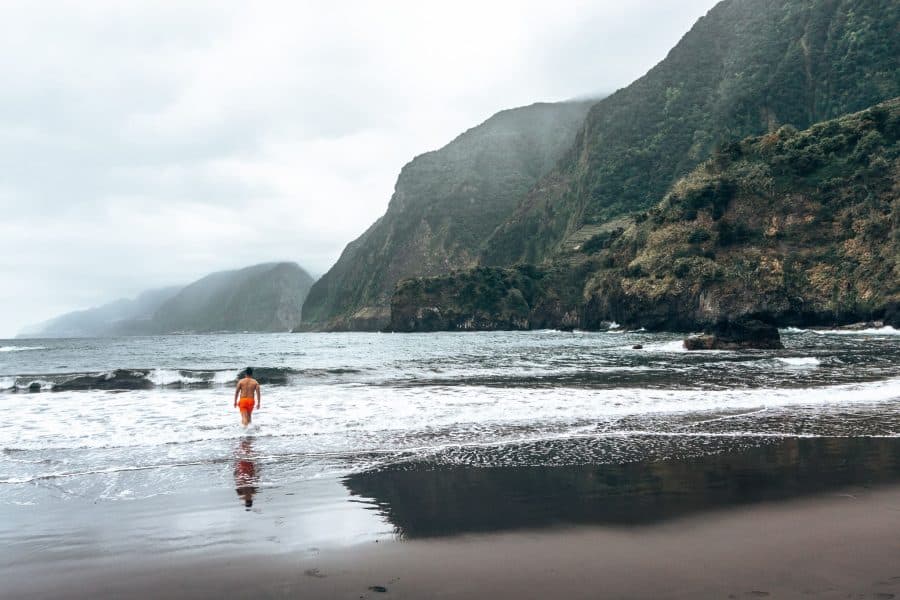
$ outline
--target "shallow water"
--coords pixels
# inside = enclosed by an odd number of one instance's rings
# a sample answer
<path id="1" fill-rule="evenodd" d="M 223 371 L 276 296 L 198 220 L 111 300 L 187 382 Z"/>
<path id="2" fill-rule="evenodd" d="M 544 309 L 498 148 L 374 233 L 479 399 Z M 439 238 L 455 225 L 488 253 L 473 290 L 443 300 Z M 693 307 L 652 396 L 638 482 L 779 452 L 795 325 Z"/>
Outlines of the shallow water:
<path id="1" fill-rule="evenodd" d="M 68 497 L 108 502 L 174 493 L 184 485 L 216 487 L 240 477 L 235 465 L 247 454 L 253 458 L 252 484 L 261 488 L 322 477 L 345 476 L 427 462 L 436 466 L 517 467 L 595 465 L 718 455 L 789 438 L 848 437 L 897 438 L 900 434 L 900 336 L 887 329 L 855 333 L 784 331 L 785 351 L 684 353 L 678 336 L 635 332 L 602 333 L 520 332 L 410 335 L 357 334 L 214 335 L 108 339 L 0 341 L 0 401 L 14 417 L 0 422 L 0 502 L 30 505 Z M 281 384 L 263 385 L 263 403 L 250 432 L 244 432 L 231 405 L 233 376 L 248 363 Z M 134 370 L 143 390 L 55 390 L 83 375 L 97 377 L 118 369 Z M 26 392 L 36 381 L 41 393 Z"/>

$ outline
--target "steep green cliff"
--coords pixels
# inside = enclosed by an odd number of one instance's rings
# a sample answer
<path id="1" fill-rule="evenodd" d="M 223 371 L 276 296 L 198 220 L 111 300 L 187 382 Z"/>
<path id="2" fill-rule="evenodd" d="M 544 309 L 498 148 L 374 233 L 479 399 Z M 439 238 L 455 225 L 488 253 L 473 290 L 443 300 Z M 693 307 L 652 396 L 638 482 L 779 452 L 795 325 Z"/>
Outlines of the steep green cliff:
<path id="1" fill-rule="evenodd" d="M 371 329 L 383 327 L 389 319 L 389 302 L 397 281 L 406 277 L 436 275 L 457 268 L 474 266 L 485 240 L 502 221 L 508 217 L 526 191 L 542 176 L 549 172 L 571 143 L 591 103 L 586 101 L 550 104 L 544 103 L 503 111 L 461 135 L 442 149 L 419 156 L 402 169 L 386 213 L 361 236 L 347 246 L 337 263 L 314 285 L 303 308 L 303 319 L 305 327 L 339 329 L 344 328 Z"/>
<path id="2" fill-rule="evenodd" d="M 600 327 L 605 320 L 648 329 L 692 330 L 742 317 L 752 317 L 780 325 L 840 324 L 880 318 L 900 328 L 900 98 L 855 114 L 820 123 L 801 133 L 787 125 L 772 133 L 726 145 L 710 159 L 676 183 L 658 205 L 588 239 L 560 260 L 542 267 L 482 268 L 428 280 L 402 282 L 394 298 L 392 327 L 399 331 L 449 329 L 495 329 L 563 326 Z M 548 316 L 547 308 L 562 297 L 564 306 Z"/>
<path id="3" fill-rule="evenodd" d="M 900 102 L 899 98 L 856 114 L 819 124 L 803 132 L 786 126 L 773 133 L 730 145 L 675 185 L 660 205 L 643 214 L 597 256 L 601 265 L 587 284 L 583 325 L 591 327 L 606 319 L 656 329 L 690 329 L 748 315 L 781 325 L 837 324 L 880 318 L 900 327 Z"/>
<path id="4" fill-rule="evenodd" d="M 591 109 L 573 147 L 553 172 L 536 184 L 514 213 L 491 237 L 482 256 L 481 264 L 500 265 L 547 260 L 592 236 L 596 226 L 618 216 L 655 205 L 674 182 L 704 160 L 722 143 L 773 131 L 785 123 L 803 129 L 816 122 L 840 116 L 900 95 L 900 4 L 894 0 L 724 0 L 698 21 L 661 63 L 631 85 L 598 102 Z"/>
<path id="5" fill-rule="evenodd" d="M 660 202 L 673 185 L 721 148 L 732 148 L 743 137 L 781 131 L 785 123 L 801 128 L 900 96 L 900 3 L 883 0 L 724 0 L 698 21 L 663 61 L 635 83 L 593 105 L 573 145 L 554 169 L 531 189 L 514 212 L 490 237 L 478 261 L 481 266 L 494 266 L 510 282 L 510 265 L 537 264 L 542 290 L 528 306 L 529 318 L 514 321 L 531 327 L 552 325 L 596 327 L 604 317 L 631 321 L 614 299 L 604 300 L 597 283 L 603 279 L 607 297 L 617 294 L 606 267 L 613 258 L 606 252 L 632 223 L 633 217 Z M 445 313 L 465 305 L 479 307 L 478 328 L 490 328 L 489 302 L 469 297 L 462 302 L 462 290 L 488 289 L 472 282 L 481 276 L 475 272 L 444 276 L 438 294 L 419 296 L 420 303 Z M 826 306 L 820 302 L 790 309 L 796 320 L 845 319 L 880 311 L 881 296 L 859 303 Z M 419 328 L 411 307 L 413 286 L 404 286 L 393 304 L 398 316 L 391 325 L 400 329 Z M 709 315 L 694 314 L 654 320 L 653 327 L 686 327 L 705 320 Z M 831 155 L 819 157 L 821 169 L 838 168 Z M 825 241 L 805 237 L 799 244 L 825 245 Z M 779 180 L 786 190 L 793 184 L 787 175 Z M 498 327 L 507 327 L 507 318 L 497 318 Z M 722 277 L 740 276 L 736 271 L 724 271 Z M 772 314 L 787 319 L 787 308 Z M 454 321 L 473 324 L 461 314 Z M 723 315 L 739 308 L 735 305 L 722 310 Z M 891 144 L 890 131 L 879 133 Z M 655 276 L 662 277 L 665 264 L 661 264 Z M 797 179 L 798 193 L 807 184 Z M 828 235 L 841 236 L 838 226 Z M 739 214 L 733 226 L 743 227 Z"/>

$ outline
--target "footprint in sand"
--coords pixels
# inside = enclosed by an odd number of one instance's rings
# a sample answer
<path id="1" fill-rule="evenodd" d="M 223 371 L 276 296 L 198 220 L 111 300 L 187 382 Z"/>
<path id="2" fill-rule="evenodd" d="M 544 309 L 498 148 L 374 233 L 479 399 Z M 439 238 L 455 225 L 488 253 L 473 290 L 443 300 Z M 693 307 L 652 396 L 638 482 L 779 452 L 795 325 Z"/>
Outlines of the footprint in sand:
<path id="1" fill-rule="evenodd" d="M 756 597 L 766 597 L 770 595 L 770 593 L 765 591 L 753 590 L 745 593 L 749 595 Z"/>
<path id="2" fill-rule="evenodd" d="M 322 573 L 316 568 L 312 568 L 304 571 L 304 575 L 317 578 L 326 578 L 327 576 L 326 574 Z"/>

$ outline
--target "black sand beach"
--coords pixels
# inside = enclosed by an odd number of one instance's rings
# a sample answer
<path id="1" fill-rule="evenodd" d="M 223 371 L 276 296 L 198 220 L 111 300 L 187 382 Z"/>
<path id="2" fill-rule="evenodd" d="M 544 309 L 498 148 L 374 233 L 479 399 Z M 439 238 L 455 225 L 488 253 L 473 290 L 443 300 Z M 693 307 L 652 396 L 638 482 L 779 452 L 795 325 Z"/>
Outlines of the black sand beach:
<path id="1" fill-rule="evenodd" d="M 45 499 L 38 515 L 28 506 L 4 506 L 0 539 L 5 549 L 0 565 L 3 598 L 607 598 L 889 598 L 900 595 L 900 442 L 895 438 L 790 438 L 762 443 L 745 451 L 662 461 L 559 467 L 464 468 L 419 464 L 354 475 L 341 480 L 322 479 L 284 486 L 254 486 L 255 465 L 232 464 L 232 476 L 220 490 L 186 486 L 180 493 L 135 501 L 99 502 Z"/>

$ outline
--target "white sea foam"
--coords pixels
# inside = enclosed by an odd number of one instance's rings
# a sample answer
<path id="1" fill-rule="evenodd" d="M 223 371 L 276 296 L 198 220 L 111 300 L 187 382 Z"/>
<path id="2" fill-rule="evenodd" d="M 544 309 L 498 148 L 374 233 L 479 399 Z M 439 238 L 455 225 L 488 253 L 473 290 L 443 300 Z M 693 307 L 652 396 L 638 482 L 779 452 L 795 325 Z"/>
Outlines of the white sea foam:
<path id="1" fill-rule="evenodd" d="M 900 330 L 890 326 L 884 326 L 879 328 L 851 329 L 832 329 L 828 330 L 822 329 L 802 329 L 794 327 L 787 327 L 781 331 L 788 333 L 813 333 L 819 335 L 871 335 L 886 336 L 900 335 Z"/>
<path id="2" fill-rule="evenodd" d="M 822 331 L 812 330 L 816 333 L 824 335 L 900 335 L 900 331 L 891 326 L 885 326 L 880 328 L 870 328 L 858 330 L 826 330 Z"/>
<path id="3" fill-rule="evenodd" d="M 795 334 L 805 333 L 808 331 L 807 330 L 791 326 L 786 328 L 780 329 L 781 334 L 782 333 Z"/>
<path id="4" fill-rule="evenodd" d="M 235 371 L 216 371 L 213 376 L 212 380 L 213 384 L 218 385 L 226 385 L 231 384 L 233 385 L 236 379 L 237 375 Z"/>
<path id="5" fill-rule="evenodd" d="M 444 448 L 504 445 L 607 436 L 702 436 L 745 437 L 807 435 L 896 435 L 900 428 L 900 377 L 885 378 L 885 355 L 896 358 L 890 340 L 864 345 L 849 339 L 804 337 L 801 351 L 685 355 L 680 337 L 652 334 L 640 338 L 646 352 L 634 352 L 617 336 L 597 333 L 581 336 L 548 332 L 537 336 L 529 333 L 437 334 L 426 343 L 416 336 L 289 336 L 254 356 L 249 349 L 240 363 L 280 365 L 279 369 L 303 373 L 295 385 L 264 385 L 262 408 L 254 414 L 255 430 L 248 434 L 240 425 L 231 390 L 224 389 L 238 371 L 222 369 L 221 357 L 229 353 L 236 339 L 201 339 L 202 347 L 170 348 L 181 340 L 165 339 L 165 357 L 184 356 L 184 368 L 150 371 L 156 389 L 115 392 L 95 390 L 29 394 L 16 403 L 16 420 L 0 421 L 0 479 L 10 482 L 53 476 L 74 489 L 116 479 L 115 490 L 171 489 L 168 478 L 192 477 L 202 468 L 220 477 L 245 437 L 255 438 L 255 451 L 271 474 L 280 460 L 306 469 L 303 476 L 343 469 L 351 472 L 403 458 L 422 459 Z M 126 361 L 128 365 L 171 365 L 158 361 L 158 348 L 144 354 L 144 339 L 129 352 L 80 361 L 81 346 L 68 356 L 46 363 L 45 371 L 18 369 L 22 372 L 53 372 L 53 367 L 93 374 Z M 20 388 L 45 376 L 18 376 Z M 201 379 L 207 385 L 171 385 Z M 803 418 L 803 427 L 794 427 L 793 417 Z"/>
<path id="6" fill-rule="evenodd" d="M 53 382 L 43 379 L 14 379 L 14 386 L 16 390 L 29 390 L 33 384 L 37 384 L 40 386 L 40 390 L 44 392 L 51 391 L 54 386 Z"/>
<path id="7" fill-rule="evenodd" d="M 296 438 L 297 448 L 355 452 L 402 448 L 411 435 L 417 438 L 428 432 L 451 430 L 489 442 L 505 437 L 510 428 L 525 426 L 531 431 L 568 429 L 570 425 L 626 416 L 754 410 L 759 407 L 842 406 L 896 402 L 900 397 L 900 377 L 875 382 L 804 388 L 765 388 L 710 390 L 625 388 L 613 389 L 468 387 L 391 388 L 351 385 L 315 385 L 299 391 L 294 388 L 267 388 L 262 407 L 253 417 L 263 420 L 266 436 Z M 105 392 L 91 393 L 92 419 L 82 419 L 85 392 L 65 392 L 31 397 L 21 408 L 19 419 L 32 425 L 27 429 L 0 424 L 0 446 L 27 449 L 143 447 L 227 439 L 242 436 L 229 394 L 204 389 L 187 396 L 180 392 L 155 390 L 120 394 Z"/>
<path id="8" fill-rule="evenodd" d="M 0 352 L 14 352 L 29 351 L 44 350 L 46 347 L 38 346 L 0 346 Z"/>
<path id="9" fill-rule="evenodd" d="M 820 359 L 813 357 L 778 357 L 776 360 L 792 368 L 811 368 L 818 367 L 821 363 Z"/>
<path id="10" fill-rule="evenodd" d="M 670 352 L 678 353 L 687 352 L 684 346 L 683 340 L 674 340 L 669 342 L 648 344 L 644 346 L 644 350 L 648 351 L 663 352 L 671 353 Z"/>
<path id="11" fill-rule="evenodd" d="M 204 383 L 202 379 L 183 374 L 179 371 L 175 370 L 161 369 L 156 369 L 149 374 L 148 378 L 155 386 L 166 386 L 178 384 Z"/>

